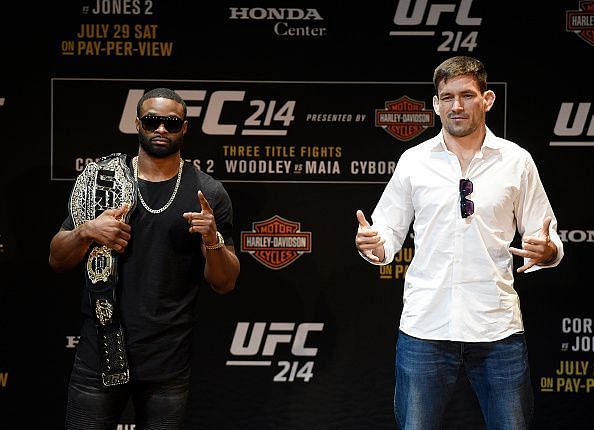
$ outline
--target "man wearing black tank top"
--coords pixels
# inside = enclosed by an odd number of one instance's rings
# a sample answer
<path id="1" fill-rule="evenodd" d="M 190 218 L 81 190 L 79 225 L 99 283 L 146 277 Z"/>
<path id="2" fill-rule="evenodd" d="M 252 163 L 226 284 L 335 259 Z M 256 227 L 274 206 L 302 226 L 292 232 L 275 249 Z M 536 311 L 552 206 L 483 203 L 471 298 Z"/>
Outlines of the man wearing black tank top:
<path id="1" fill-rule="evenodd" d="M 68 389 L 66 429 L 115 429 L 129 400 L 133 401 L 136 427 L 148 429 L 182 429 L 190 379 L 190 347 L 195 305 L 199 285 L 204 279 L 217 292 L 223 294 L 233 290 L 240 271 L 240 264 L 234 250 L 232 236 L 232 206 L 230 198 L 221 183 L 182 159 L 180 152 L 188 127 L 186 104 L 178 94 L 168 88 L 156 88 L 144 94 L 137 106 L 136 126 L 139 139 L 138 155 L 131 160 L 130 165 L 138 185 L 138 203 L 126 222 L 122 221 L 127 206 L 106 210 L 94 219 L 75 227 L 72 217 L 68 216 L 51 242 L 49 264 L 57 272 L 70 269 L 85 261 L 92 243 L 104 245 L 118 254 L 118 276 L 116 294 L 129 367 L 129 383 L 107 386 L 102 382 L 97 330 L 88 294 L 83 294 L 83 324 Z"/>

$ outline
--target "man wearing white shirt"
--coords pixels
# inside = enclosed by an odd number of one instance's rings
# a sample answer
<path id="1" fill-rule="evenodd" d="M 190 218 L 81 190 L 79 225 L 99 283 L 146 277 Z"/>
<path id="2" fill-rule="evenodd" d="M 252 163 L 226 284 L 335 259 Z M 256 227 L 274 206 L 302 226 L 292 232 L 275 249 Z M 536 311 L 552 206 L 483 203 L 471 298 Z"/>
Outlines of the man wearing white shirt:
<path id="1" fill-rule="evenodd" d="M 406 274 L 396 356 L 396 386 L 394 404 L 396 418 L 401 429 L 440 429 L 445 407 L 454 388 L 460 368 L 464 368 L 479 401 L 488 429 L 521 430 L 529 427 L 533 410 L 533 395 L 519 298 L 513 286 L 512 254 L 524 257 L 524 264 L 516 271 L 525 272 L 558 265 L 563 256 L 563 245 L 556 231 L 557 222 L 531 155 L 517 144 L 496 136 L 486 127 L 486 115 L 495 101 L 495 93 L 487 88 L 487 75 L 483 63 L 471 57 L 457 56 L 446 60 L 435 69 L 433 106 L 442 123 L 441 133 L 405 151 L 372 214 L 370 224 L 361 210 L 357 211 L 358 228 L 355 240 L 360 255 L 372 264 L 390 264 L 404 242 L 412 222 L 414 234 L 415 255 Z M 522 238 L 522 249 L 509 247 L 517 230 Z"/>

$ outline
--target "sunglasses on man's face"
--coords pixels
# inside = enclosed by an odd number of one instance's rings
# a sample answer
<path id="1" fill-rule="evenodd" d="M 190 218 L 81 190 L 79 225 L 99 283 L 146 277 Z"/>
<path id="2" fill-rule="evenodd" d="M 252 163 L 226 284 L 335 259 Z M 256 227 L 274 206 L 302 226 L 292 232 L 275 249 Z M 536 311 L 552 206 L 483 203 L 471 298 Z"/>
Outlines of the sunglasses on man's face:
<path id="1" fill-rule="evenodd" d="M 474 202 L 466 197 L 473 192 L 473 183 L 468 179 L 460 179 L 459 187 L 460 197 L 460 202 L 461 214 L 462 218 L 466 218 L 474 213 Z"/>
<path id="2" fill-rule="evenodd" d="M 175 116 L 164 116 L 150 115 L 146 115 L 141 118 L 140 119 L 142 127 L 145 131 L 150 132 L 154 132 L 162 124 L 164 125 L 166 130 L 171 133 L 176 133 L 180 131 L 183 126 L 184 120 Z"/>

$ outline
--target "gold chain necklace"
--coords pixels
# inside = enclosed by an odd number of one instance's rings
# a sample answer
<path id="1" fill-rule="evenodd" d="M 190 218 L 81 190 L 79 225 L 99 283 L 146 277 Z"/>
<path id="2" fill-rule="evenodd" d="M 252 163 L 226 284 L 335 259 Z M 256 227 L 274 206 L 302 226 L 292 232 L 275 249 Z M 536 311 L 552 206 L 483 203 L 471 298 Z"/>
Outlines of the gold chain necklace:
<path id="1" fill-rule="evenodd" d="M 177 193 L 181 180 L 182 173 L 184 161 L 181 158 L 180 160 L 178 172 L 176 184 L 173 192 L 168 202 L 164 206 L 159 209 L 154 209 L 150 208 L 144 200 L 141 193 L 140 188 L 138 188 L 138 195 L 141 202 L 144 208 L 151 213 L 156 214 L 160 213 L 166 210 L 170 206 L 174 199 Z M 138 156 L 133 158 L 132 162 L 134 173 L 134 177 L 137 183 L 138 181 L 138 166 L 137 168 L 138 160 Z"/>

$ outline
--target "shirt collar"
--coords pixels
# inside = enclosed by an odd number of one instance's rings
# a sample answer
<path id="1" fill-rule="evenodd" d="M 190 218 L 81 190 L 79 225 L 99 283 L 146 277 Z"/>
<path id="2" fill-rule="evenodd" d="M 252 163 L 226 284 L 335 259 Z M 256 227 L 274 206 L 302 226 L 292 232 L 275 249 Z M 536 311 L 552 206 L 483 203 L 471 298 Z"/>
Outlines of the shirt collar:
<path id="1" fill-rule="evenodd" d="M 485 149 L 489 149 L 498 150 L 503 147 L 503 142 L 493 134 L 491 130 L 486 126 L 486 134 L 481 149 L 481 153 Z M 433 138 L 432 150 L 439 150 L 448 151 L 443 138 L 443 130 L 438 135 Z"/>

